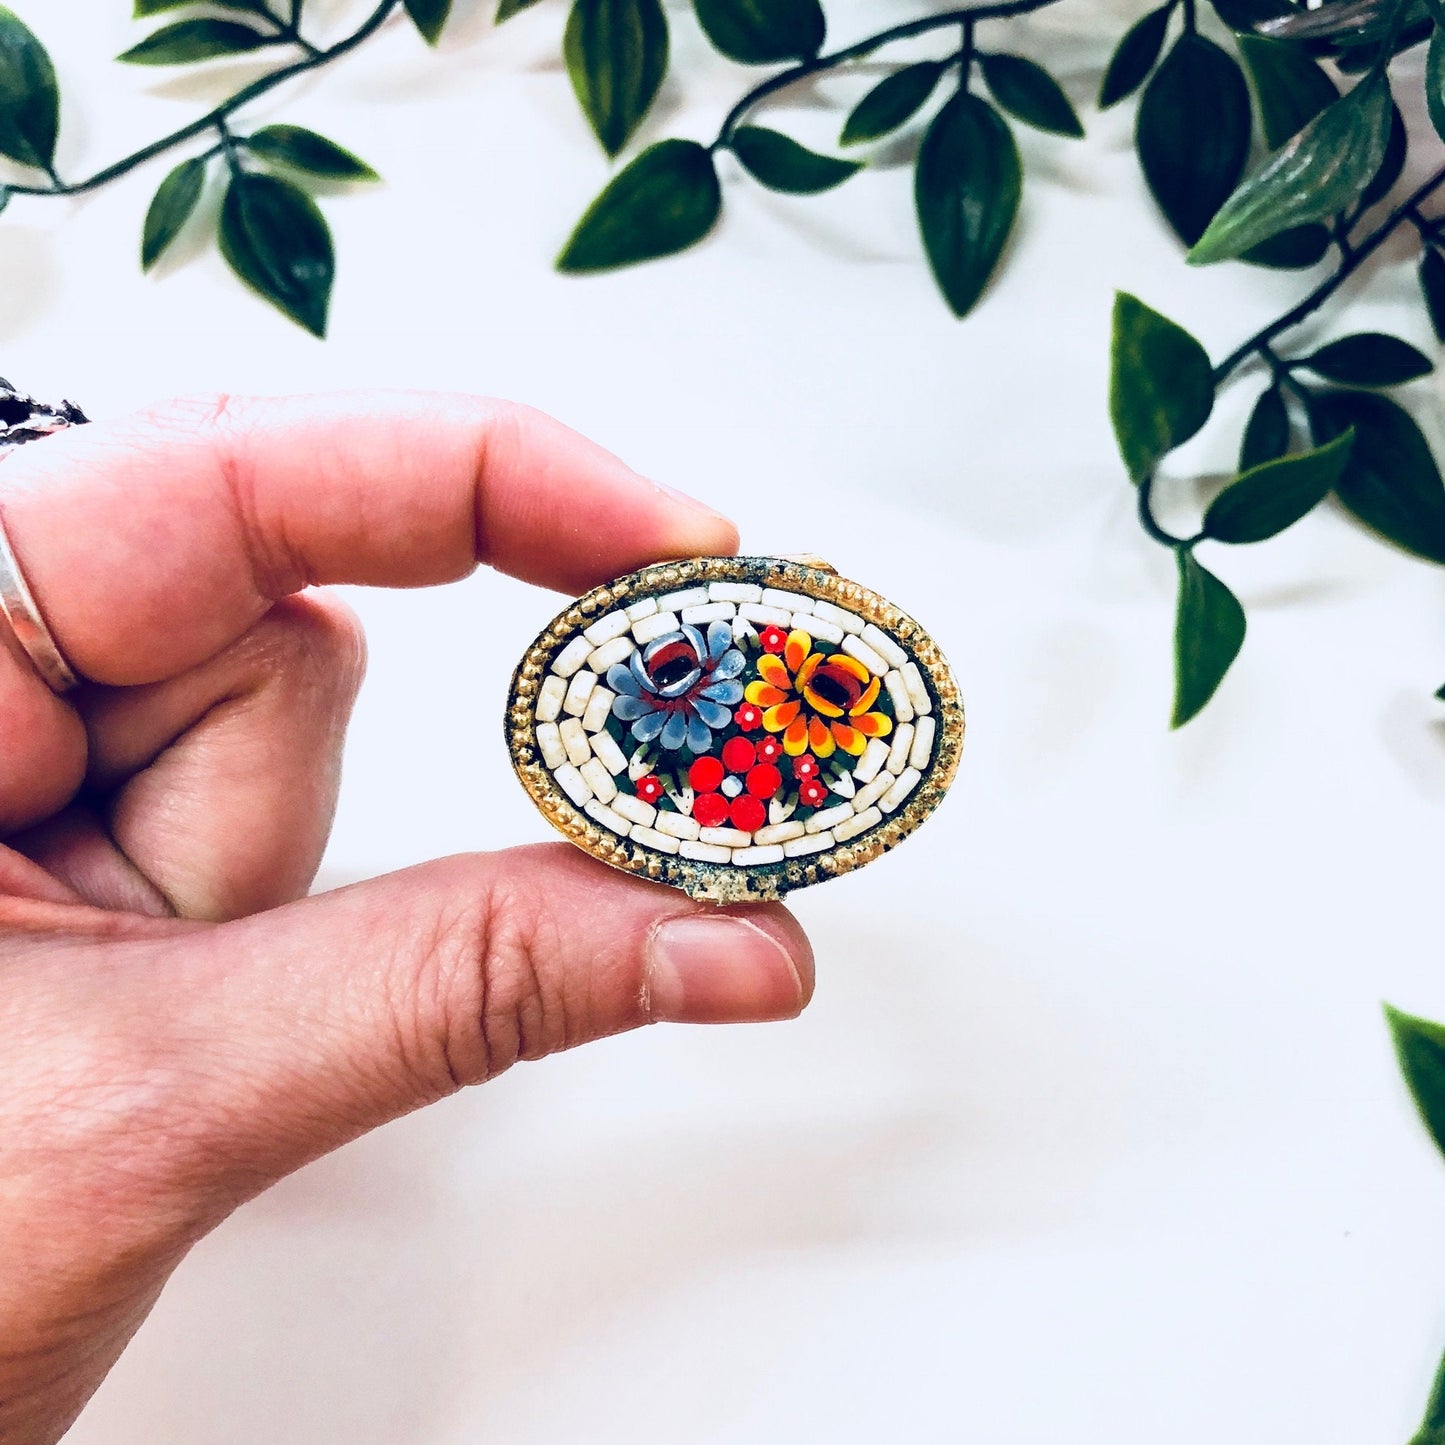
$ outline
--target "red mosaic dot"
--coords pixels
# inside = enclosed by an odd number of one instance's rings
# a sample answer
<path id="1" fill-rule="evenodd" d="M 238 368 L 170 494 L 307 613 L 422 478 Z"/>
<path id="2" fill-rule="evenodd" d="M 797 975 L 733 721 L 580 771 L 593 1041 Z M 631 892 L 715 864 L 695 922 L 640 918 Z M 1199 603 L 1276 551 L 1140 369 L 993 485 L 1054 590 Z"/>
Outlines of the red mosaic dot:
<path id="1" fill-rule="evenodd" d="M 783 652 L 787 639 L 787 633 L 780 627 L 774 624 L 768 624 L 759 635 L 761 644 L 765 651 L 774 654 Z"/>
<path id="2" fill-rule="evenodd" d="M 697 792 L 715 791 L 724 777 L 724 769 L 722 763 L 715 757 L 706 756 L 698 758 L 692 765 L 688 775 L 690 786 Z"/>
<path id="3" fill-rule="evenodd" d="M 734 718 L 738 726 L 744 730 L 752 731 L 762 724 L 762 710 L 753 704 L 744 704 L 735 711 Z"/>
<path id="4" fill-rule="evenodd" d="M 820 766 L 816 758 L 809 754 L 805 753 L 793 759 L 792 767 L 795 778 L 801 781 L 818 778 L 820 771 Z"/>
<path id="5" fill-rule="evenodd" d="M 762 827 L 765 821 L 766 815 L 763 803 L 757 798 L 745 793 L 731 801 L 730 814 L 733 826 L 742 831 L 751 833 Z"/>
<path id="6" fill-rule="evenodd" d="M 694 800 L 692 816 L 701 828 L 711 828 L 725 826 L 729 815 L 728 801 L 716 792 L 700 793 Z"/>
<path id="7" fill-rule="evenodd" d="M 745 784 L 747 792 L 753 796 L 763 800 L 769 799 L 776 795 L 782 784 L 781 772 L 769 763 L 761 763 L 748 771 Z"/>
<path id="8" fill-rule="evenodd" d="M 768 735 L 761 739 L 757 745 L 757 758 L 759 762 L 768 763 L 773 763 L 782 757 L 784 749 L 781 741 L 776 735 Z"/>
<path id="9" fill-rule="evenodd" d="M 736 773 L 746 772 L 755 762 L 756 747 L 749 739 L 734 737 L 725 743 L 722 750 L 722 760 L 729 771 Z"/>
<path id="10" fill-rule="evenodd" d="M 802 784 L 799 791 L 800 800 L 807 806 L 816 807 L 823 803 L 827 797 L 827 789 L 818 779 L 810 779 Z"/>
<path id="11" fill-rule="evenodd" d="M 637 781 L 636 788 L 637 796 L 647 802 L 652 803 L 662 796 L 663 787 L 659 779 L 654 775 L 647 775 Z"/>

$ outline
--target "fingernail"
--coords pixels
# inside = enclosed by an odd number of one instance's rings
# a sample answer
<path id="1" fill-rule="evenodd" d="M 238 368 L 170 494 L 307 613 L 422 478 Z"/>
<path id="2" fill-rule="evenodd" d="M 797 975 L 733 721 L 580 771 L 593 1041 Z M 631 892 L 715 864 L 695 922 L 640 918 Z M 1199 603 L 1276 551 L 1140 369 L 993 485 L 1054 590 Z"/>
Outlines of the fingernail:
<path id="1" fill-rule="evenodd" d="M 657 480 L 649 478 L 650 483 L 660 492 L 672 499 L 692 509 L 703 512 L 710 516 L 725 521 L 729 520 L 709 505 L 695 497 Z"/>
<path id="2" fill-rule="evenodd" d="M 761 1022 L 795 1017 L 806 1002 L 798 964 L 779 938 L 747 918 L 729 914 L 701 915 L 667 919 L 654 932 L 649 946 L 647 993 L 650 1016 L 656 1021 L 696 1023 Z"/>

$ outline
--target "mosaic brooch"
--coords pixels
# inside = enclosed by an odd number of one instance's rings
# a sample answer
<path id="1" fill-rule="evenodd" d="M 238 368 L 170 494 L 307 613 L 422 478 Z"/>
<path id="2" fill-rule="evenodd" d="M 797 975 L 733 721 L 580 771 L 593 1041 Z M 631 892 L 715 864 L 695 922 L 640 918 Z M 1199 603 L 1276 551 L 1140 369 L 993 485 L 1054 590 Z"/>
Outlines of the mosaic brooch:
<path id="1" fill-rule="evenodd" d="M 679 887 L 695 898 L 724 902 L 769 899 L 857 868 L 896 845 L 935 808 L 956 774 L 965 723 L 957 687 L 941 651 L 922 627 L 883 598 L 814 560 L 719 556 L 655 565 L 595 588 L 559 615 L 531 646 L 512 679 L 505 725 L 514 768 L 537 807 L 570 841 L 611 866 Z"/>

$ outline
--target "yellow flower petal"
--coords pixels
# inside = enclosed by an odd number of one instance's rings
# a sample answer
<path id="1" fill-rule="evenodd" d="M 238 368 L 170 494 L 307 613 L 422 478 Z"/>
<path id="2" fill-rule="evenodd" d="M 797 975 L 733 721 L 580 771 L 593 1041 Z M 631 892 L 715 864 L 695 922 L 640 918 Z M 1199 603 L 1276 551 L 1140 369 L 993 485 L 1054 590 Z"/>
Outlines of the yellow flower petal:
<path id="1" fill-rule="evenodd" d="M 849 654 L 840 651 L 832 654 L 829 658 L 830 663 L 849 673 L 861 681 L 867 682 L 871 675 L 867 668 L 855 658 Z"/>
<path id="2" fill-rule="evenodd" d="M 837 746 L 849 754 L 856 756 L 862 754 L 866 746 L 866 739 L 860 731 L 840 722 L 833 722 L 831 726 L 831 732 Z"/>
<path id="3" fill-rule="evenodd" d="M 811 653 L 797 670 L 794 679 L 794 685 L 797 690 L 801 691 L 811 678 L 819 663 L 824 660 L 824 655 L 820 653 Z"/>
<path id="4" fill-rule="evenodd" d="M 759 706 L 767 707 L 785 702 L 785 693 L 763 681 L 754 681 L 747 684 L 744 695 L 747 701 Z"/>
<path id="5" fill-rule="evenodd" d="M 892 731 L 892 722 L 885 714 L 874 712 L 853 719 L 854 726 L 867 737 L 886 737 Z"/>
<path id="6" fill-rule="evenodd" d="M 867 712 L 879 695 L 881 684 L 881 679 L 875 677 L 868 686 L 860 697 L 857 703 L 849 710 L 851 715 L 855 717 Z"/>
<path id="7" fill-rule="evenodd" d="M 796 674 L 812 649 L 812 637 L 807 633 L 799 629 L 795 629 L 788 634 L 784 650 L 784 659 L 790 672 Z"/>
<path id="8" fill-rule="evenodd" d="M 823 716 L 830 718 L 842 717 L 843 709 L 819 695 L 812 687 L 803 686 L 802 690 L 804 697 L 811 708 Z"/>
<path id="9" fill-rule="evenodd" d="M 786 728 L 790 731 L 802 721 L 798 716 L 801 705 L 796 699 L 768 707 L 763 714 L 763 727 L 770 732 L 779 732 Z"/>
<path id="10" fill-rule="evenodd" d="M 835 749 L 835 744 L 828 725 L 818 718 L 814 717 L 809 722 L 809 740 L 813 753 L 821 759 L 831 756 Z"/>
<path id="11" fill-rule="evenodd" d="M 808 720 L 804 717 L 800 716 L 794 718 L 784 734 L 783 740 L 785 753 L 791 756 L 799 756 L 807 750 L 808 734 Z"/>
<path id="12" fill-rule="evenodd" d="M 782 661 L 775 655 L 765 653 L 759 657 L 757 666 L 760 676 L 784 693 L 792 689 L 792 680 Z"/>

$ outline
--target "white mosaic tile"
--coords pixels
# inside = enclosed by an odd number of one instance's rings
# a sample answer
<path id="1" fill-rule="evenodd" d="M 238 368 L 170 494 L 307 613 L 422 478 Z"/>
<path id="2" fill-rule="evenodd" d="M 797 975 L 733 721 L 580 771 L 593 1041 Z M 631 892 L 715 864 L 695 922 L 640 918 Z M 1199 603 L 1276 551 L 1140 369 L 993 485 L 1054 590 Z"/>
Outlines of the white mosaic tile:
<path id="1" fill-rule="evenodd" d="M 874 675 L 884 675 L 888 670 L 886 661 L 875 650 L 856 635 L 847 634 L 841 644 L 841 650 L 857 659 Z"/>
<path id="2" fill-rule="evenodd" d="M 621 636 L 629 630 L 630 621 L 625 610 L 616 610 L 601 617 L 585 628 L 582 633 L 595 648 Z"/>
<path id="3" fill-rule="evenodd" d="M 718 620 L 733 620 L 737 610 L 735 604 L 724 602 L 711 602 L 686 607 L 681 610 L 681 621 L 693 625 L 703 625 Z"/>
<path id="4" fill-rule="evenodd" d="M 680 856 L 694 861 L 721 864 L 727 864 L 731 862 L 733 855 L 731 850 L 725 847 L 693 841 L 682 841 L 679 848 Z"/>
<path id="5" fill-rule="evenodd" d="M 680 839 L 640 825 L 632 828 L 631 841 L 642 843 L 658 851 L 676 855 L 679 851 Z"/>
<path id="6" fill-rule="evenodd" d="M 909 660 L 907 652 L 893 637 L 873 623 L 868 623 L 863 626 L 861 638 L 888 662 L 893 669 L 901 669 Z"/>
<path id="7" fill-rule="evenodd" d="M 554 769 L 568 761 L 568 754 L 561 740 L 559 730 L 555 723 L 544 722 L 536 724 L 535 733 L 540 752 L 547 767 Z"/>
<path id="8" fill-rule="evenodd" d="M 599 759 L 593 757 L 579 767 L 579 772 L 598 801 L 604 804 L 610 804 L 618 795 L 618 790 L 613 777 Z"/>
<path id="9" fill-rule="evenodd" d="M 649 597 L 640 600 L 628 606 L 625 610 L 630 623 L 654 614 L 659 610 L 657 598 Z"/>
<path id="10" fill-rule="evenodd" d="M 782 845 L 784 856 L 790 859 L 823 851 L 834 846 L 834 836 L 831 831 L 825 831 L 802 838 L 790 840 Z"/>
<path id="11" fill-rule="evenodd" d="M 883 767 L 889 755 L 889 744 L 882 739 L 874 738 L 869 740 L 853 774 L 855 781 L 861 783 L 870 782 Z"/>
<path id="12" fill-rule="evenodd" d="M 890 813 L 896 810 L 913 790 L 921 779 L 920 770 L 911 767 L 904 770 L 896 779 L 893 785 L 881 800 L 880 806 L 885 813 Z"/>
<path id="13" fill-rule="evenodd" d="M 574 673 L 569 683 L 563 704 L 563 712 L 579 717 L 585 713 L 591 694 L 598 681 L 597 675 L 589 670 L 583 669 Z"/>
<path id="14" fill-rule="evenodd" d="M 910 767 L 921 770 L 926 767 L 931 757 L 936 725 L 933 716 L 925 716 L 918 719 L 915 724 L 915 733 L 908 760 Z"/>
<path id="15" fill-rule="evenodd" d="M 584 635 L 580 634 L 571 639 L 563 648 L 552 665 L 552 672 L 559 677 L 568 678 L 583 666 L 594 647 Z"/>
<path id="16" fill-rule="evenodd" d="M 627 766 L 626 758 L 611 735 L 605 732 L 599 732 L 592 735 L 589 740 L 591 748 L 610 773 L 615 776 L 626 770 Z"/>
<path id="17" fill-rule="evenodd" d="M 914 710 L 901 672 L 892 669 L 884 676 L 884 683 L 894 708 L 895 723 L 910 723 L 914 717 Z"/>
<path id="18" fill-rule="evenodd" d="M 611 707 L 616 695 L 605 687 L 597 686 L 592 690 L 582 717 L 584 732 L 595 733 L 604 728 L 611 714 Z"/>
<path id="19" fill-rule="evenodd" d="M 702 585 L 664 594 L 657 599 L 659 611 L 680 611 L 685 608 L 707 604 L 710 600 L 708 586 Z"/>
<path id="20" fill-rule="evenodd" d="M 559 726 L 561 740 L 573 765 L 579 767 L 591 758 L 592 754 L 590 744 L 580 719 L 568 717 Z"/>
<path id="21" fill-rule="evenodd" d="M 906 766 L 913 739 L 914 729 L 912 724 L 906 723 L 894 729 L 886 765 L 887 771 L 895 775 L 900 774 Z"/>
<path id="22" fill-rule="evenodd" d="M 544 678 L 539 689 L 535 715 L 539 722 L 555 722 L 560 715 L 566 691 L 566 681 L 558 676 L 550 674 Z"/>
<path id="23" fill-rule="evenodd" d="M 593 821 L 624 838 L 629 836 L 633 825 L 612 809 L 594 799 L 584 804 L 584 811 Z"/>
<path id="24" fill-rule="evenodd" d="M 861 834 L 882 821 L 882 815 L 877 807 L 872 807 L 835 826 L 834 836 L 838 843 L 845 842 Z"/>
<path id="25" fill-rule="evenodd" d="M 844 629 L 815 615 L 800 612 L 792 615 L 790 622 L 791 627 L 806 632 L 817 641 L 829 642 L 835 645 L 840 644 L 845 634 Z"/>
<path id="26" fill-rule="evenodd" d="M 719 582 L 715 581 L 708 585 L 709 597 L 715 601 L 736 603 L 756 603 L 761 600 L 762 590 L 761 585 L 750 583 Z"/>
<path id="27" fill-rule="evenodd" d="M 616 663 L 626 662 L 630 657 L 635 645 L 630 635 L 619 638 L 614 638 L 595 649 L 586 660 L 587 668 L 601 676 L 605 676 L 608 668 Z"/>
<path id="28" fill-rule="evenodd" d="M 679 619 L 675 613 L 658 611 L 635 622 L 632 626 L 632 634 L 639 647 L 679 627 Z"/>
<path id="29" fill-rule="evenodd" d="M 736 849 L 731 854 L 731 858 L 734 863 L 744 866 L 755 866 L 780 862 L 785 858 L 783 846 L 758 846 L 747 848 Z"/>
<path id="30" fill-rule="evenodd" d="M 904 664 L 901 670 L 907 691 L 915 713 L 921 716 L 931 713 L 933 705 L 918 664 L 910 660 Z"/>

